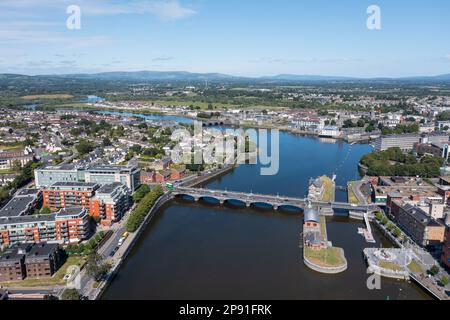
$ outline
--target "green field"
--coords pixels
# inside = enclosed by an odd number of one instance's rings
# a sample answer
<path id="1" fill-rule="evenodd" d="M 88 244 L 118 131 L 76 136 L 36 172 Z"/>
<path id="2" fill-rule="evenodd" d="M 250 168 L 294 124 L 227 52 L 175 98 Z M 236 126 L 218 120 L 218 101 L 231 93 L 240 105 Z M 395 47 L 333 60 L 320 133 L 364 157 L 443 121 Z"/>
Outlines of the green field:
<path id="1" fill-rule="evenodd" d="M 349 182 L 348 185 L 348 202 L 351 204 L 358 204 L 359 202 L 354 192 L 353 191 L 353 182 Z"/>
<path id="2" fill-rule="evenodd" d="M 334 190 L 333 189 L 333 182 L 329 177 L 323 176 L 319 178 L 320 179 L 324 185 L 324 193 L 322 199 L 322 201 L 329 202 L 333 201 Z"/>
<path id="3" fill-rule="evenodd" d="M 39 100 L 47 100 L 66 99 L 70 99 L 74 98 L 74 96 L 69 94 L 43 94 L 41 95 L 34 95 L 22 96 L 21 99 L 28 100 L 28 101 Z"/>
<path id="4" fill-rule="evenodd" d="M 335 247 L 331 247 L 324 249 L 318 250 L 314 250 L 305 246 L 305 257 L 313 263 L 323 267 L 337 267 L 341 266 L 346 262 L 342 258 L 340 249 Z"/>

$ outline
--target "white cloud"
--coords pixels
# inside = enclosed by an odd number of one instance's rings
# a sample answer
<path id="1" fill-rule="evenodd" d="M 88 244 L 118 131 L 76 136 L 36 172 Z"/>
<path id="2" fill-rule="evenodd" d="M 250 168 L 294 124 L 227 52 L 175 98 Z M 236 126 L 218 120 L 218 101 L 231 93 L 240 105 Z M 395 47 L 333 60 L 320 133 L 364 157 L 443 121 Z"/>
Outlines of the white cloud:
<path id="1" fill-rule="evenodd" d="M 82 14 L 94 16 L 99 15 L 137 14 L 141 14 L 150 13 L 165 21 L 172 20 L 177 20 L 189 17 L 198 13 L 193 9 L 181 4 L 179 0 L 132 0 L 128 1 L 110 0 L 46 0 L 0 0 L 0 8 L 3 12 L 6 10 L 16 11 L 16 14 L 21 11 L 29 9 L 42 10 L 54 9 L 60 11 L 69 5 L 75 4 L 80 6 Z"/>

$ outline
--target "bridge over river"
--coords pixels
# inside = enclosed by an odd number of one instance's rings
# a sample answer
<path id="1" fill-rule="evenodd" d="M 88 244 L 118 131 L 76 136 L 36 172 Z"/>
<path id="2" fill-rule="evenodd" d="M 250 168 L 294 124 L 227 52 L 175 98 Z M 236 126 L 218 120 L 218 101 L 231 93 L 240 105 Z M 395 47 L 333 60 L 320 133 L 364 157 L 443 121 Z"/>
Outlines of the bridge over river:
<path id="1" fill-rule="evenodd" d="M 254 205 L 269 205 L 275 210 L 282 208 L 295 208 L 303 211 L 307 204 L 308 199 L 259 194 L 230 191 L 215 190 L 198 188 L 190 188 L 175 186 L 172 192 L 172 196 L 177 197 L 191 197 L 195 202 L 206 199 L 212 199 L 217 201 L 221 204 L 231 201 L 243 203 L 247 207 Z M 342 202 L 328 202 L 312 201 L 311 204 L 320 209 L 337 209 L 371 213 L 371 212 L 380 210 L 378 206 L 373 204 L 365 205 L 358 205 Z"/>

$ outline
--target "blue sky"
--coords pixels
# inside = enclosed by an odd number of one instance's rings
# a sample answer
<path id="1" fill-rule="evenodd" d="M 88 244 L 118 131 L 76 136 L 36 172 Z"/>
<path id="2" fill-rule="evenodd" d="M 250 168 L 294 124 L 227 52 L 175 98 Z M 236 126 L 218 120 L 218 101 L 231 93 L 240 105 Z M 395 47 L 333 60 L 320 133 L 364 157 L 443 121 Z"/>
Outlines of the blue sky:
<path id="1" fill-rule="evenodd" d="M 256 76 L 286 73 L 293 74 L 357 76 L 362 77 L 428 75 L 450 73 L 450 0 L 194 0 L 0 0 L 0 72 L 38 74 L 150 70 L 166 71 L 217 72 L 235 75 Z M 66 26 L 67 15 L 66 8 L 70 5 L 78 5 L 81 9 L 81 30 L 68 30 Z M 368 5 L 380 6 L 382 30 L 368 30 L 366 26 Z"/>

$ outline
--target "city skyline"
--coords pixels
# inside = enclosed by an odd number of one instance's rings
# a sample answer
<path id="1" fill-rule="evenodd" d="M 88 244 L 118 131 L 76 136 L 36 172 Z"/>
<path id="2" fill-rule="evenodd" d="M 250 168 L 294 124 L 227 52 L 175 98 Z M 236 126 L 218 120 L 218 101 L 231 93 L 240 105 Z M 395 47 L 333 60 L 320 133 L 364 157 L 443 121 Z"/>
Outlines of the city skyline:
<path id="1" fill-rule="evenodd" d="M 2 30 L 0 34 L 0 73 L 39 74 L 61 74 L 151 70 L 162 71 L 214 72 L 238 76 L 256 77 L 285 74 L 338 76 L 367 78 L 387 77 L 429 76 L 450 73 L 450 44 L 442 40 L 450 30 L 450 23 L 446 17 L 450 4 L 445 1 L 434 1 L 432 6 L 424 1 L 409 3 L 405 1 L 348 1 L 345 5 L 323 1 L 305 3 L 288 1 L 244 2 L 232 1 L 222 2 L 201 0 L 181 1 L 176 0 L 90 1 L 56 1 L 52 0 L 34 1 L 25 0 L 7 1 L 0 3 Z M 381 11 L 381 30 L 368 30 L 366 23 L 368 18 L 367 7 L 377 5 Z M 81 29 L 69 30 L 66 25 L 69 15 L 66 10 L 69 5 L 77 5 L 81 10 Z"/>

